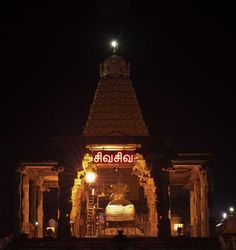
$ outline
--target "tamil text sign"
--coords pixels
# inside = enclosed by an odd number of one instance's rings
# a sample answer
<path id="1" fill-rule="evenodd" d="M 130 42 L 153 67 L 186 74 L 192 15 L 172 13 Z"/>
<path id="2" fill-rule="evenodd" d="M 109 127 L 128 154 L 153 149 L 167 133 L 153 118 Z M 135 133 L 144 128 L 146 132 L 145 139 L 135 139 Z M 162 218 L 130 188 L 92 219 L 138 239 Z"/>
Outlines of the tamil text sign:
<path id="1" fill-rule="evenodd" d="M 93 154 L 93 162 L 96 163 L 134 163 L 134 152 L 130 151 L 94 151 Z"/>

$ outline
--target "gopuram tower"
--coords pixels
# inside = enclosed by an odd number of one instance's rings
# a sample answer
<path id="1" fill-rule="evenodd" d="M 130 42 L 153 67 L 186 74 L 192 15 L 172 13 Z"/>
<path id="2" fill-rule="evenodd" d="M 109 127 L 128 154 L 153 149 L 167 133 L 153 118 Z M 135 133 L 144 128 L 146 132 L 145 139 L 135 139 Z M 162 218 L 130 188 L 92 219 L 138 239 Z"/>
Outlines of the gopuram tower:
<path id="1" fill-rule="evenodd" d="M 213 209 L 211 169 L 212 165 L 212 156 L 207 153 L 192 153 L 178 152 L 150 134 L 145 124 L 143 117 L 130 76 L 130 65 L 120 56 L 115 54 L 105 59 L 100 65 L 100 79 L 83 133 L 80 139 L 81 160 L 76 171 L 76 178 L 71 180 L 72 188 L 65 184 L 63 180 L 63 168 L 59 167 L 58 160 L 51 162 L 24 162 L 19 169 L 21 176 L 20 188 L 21 192 L 20 213 L 20 227 L 21 232 L 41 238 L 45 236 L 46 228 L 52 229 L 57 233 L 57 225 L 65 230 L 66 220 L 69 224 L 68 231 L 71 236 L 80 238 L 99 237 L 113 237 L 120 231 L 130 237 L 156 237 L 167 238 L 172 236 L 201 237 L 213 236 L 215 227 Z M 43 199 L 45 191 L 56 187 L 59 191 L 58 216 L 55 220 L 55 226 L 45 226 L 43 218 L 47 211 L 43 210 Z M 61 192 L 71 191 L 69 212 L 60 205 Z M 34 225 L 33 231 L 29 229 L 32 224 Z"/>

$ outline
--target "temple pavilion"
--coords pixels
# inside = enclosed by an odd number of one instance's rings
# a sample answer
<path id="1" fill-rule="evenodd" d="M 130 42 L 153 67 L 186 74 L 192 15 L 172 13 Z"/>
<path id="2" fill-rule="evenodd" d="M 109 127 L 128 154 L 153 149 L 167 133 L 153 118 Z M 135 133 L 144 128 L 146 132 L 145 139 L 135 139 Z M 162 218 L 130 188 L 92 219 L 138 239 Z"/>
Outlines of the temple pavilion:
<path id="1" fill-rule="evenodd" d="M 175 152 L 172 147 L 164 144 L 150 134 L 143 118 L 142 112 L 130 76 L 130 65 L 120 56 L 114 54 L 100 63 L 100 78 L 87 120 L 81 137 L 74 139 L 77 151 L 80 156 L 72 174 L 68 176 L 68 166 L 53 154 L 54 161 L 21 162 L 18 169 L 19 177 L 19 231 L 31 237 L 42 238 L 49 235 L 56 237 L 63 235 L 68 235 L 80 238 L 97 237 L 112 237 L 122 230 L 123 234 L 133 237 L 174 237 L 182 235 L 188 237 L 208 237 L 214 235 L 214 224 L 211 171 L 212 167 L 212 155 L 205 153 L 191 153 Z M 54 143 L 63 151 L 63 137 L 60 142 Z M 52 210 L 46 203 L 54 204 Z"/>

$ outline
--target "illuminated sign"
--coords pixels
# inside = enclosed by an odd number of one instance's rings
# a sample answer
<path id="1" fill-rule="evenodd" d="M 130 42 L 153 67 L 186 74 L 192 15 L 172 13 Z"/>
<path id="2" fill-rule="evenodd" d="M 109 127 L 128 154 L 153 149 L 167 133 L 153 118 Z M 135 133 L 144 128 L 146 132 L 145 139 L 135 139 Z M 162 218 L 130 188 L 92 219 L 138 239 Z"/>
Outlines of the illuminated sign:
<path id="1" fill-rule="evenodd" d="M 93 153 L 93 162 L 96 163 L 134 163 L 134 154 L 131 150 L 131 152 L 127 151 L 96 151 L 94 152 Z"/>

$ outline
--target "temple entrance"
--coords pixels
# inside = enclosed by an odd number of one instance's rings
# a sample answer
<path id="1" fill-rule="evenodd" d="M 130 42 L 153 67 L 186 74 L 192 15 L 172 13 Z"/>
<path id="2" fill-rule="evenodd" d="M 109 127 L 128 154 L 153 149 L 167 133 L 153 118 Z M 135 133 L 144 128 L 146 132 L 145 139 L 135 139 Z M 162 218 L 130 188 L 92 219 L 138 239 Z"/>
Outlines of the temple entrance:
<path id="1" fill-rule="evenodd" d="M 79 172 L 72 191 L 72 208 L 70 216 L 71 222 L 71 232 L 73 236 L 80 237 L 112 237 L 117 234 L 118 230 L 122 230 L 126 235 L 133 236 L 157 236 L 157 223 L 156 198 L 154 181 L 150 174 L 150 170 L 141 154 L 134 153 L 134 151 L 114 151 L 110 154 L 106 149 L 103 153 L 102 151 L 85 155 L 83 161 L 83 170 Z M 104 158 L 105 162 L 100 158 L 96 158 L 97 153 L 101 153 L 101 157 L 110 156 L 110 159 Z M 94 180 L 87 179 L 88 175 L 96 175 Z M 116 161 L 112 162 L 111 158 Z"/>

